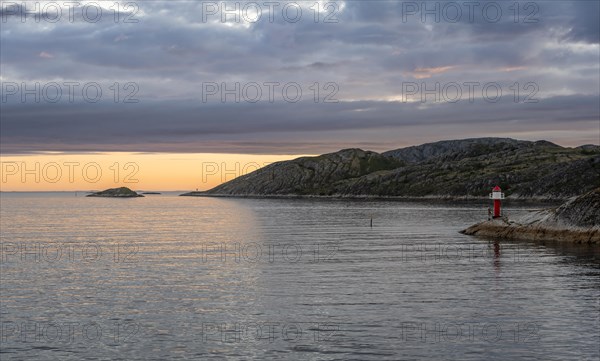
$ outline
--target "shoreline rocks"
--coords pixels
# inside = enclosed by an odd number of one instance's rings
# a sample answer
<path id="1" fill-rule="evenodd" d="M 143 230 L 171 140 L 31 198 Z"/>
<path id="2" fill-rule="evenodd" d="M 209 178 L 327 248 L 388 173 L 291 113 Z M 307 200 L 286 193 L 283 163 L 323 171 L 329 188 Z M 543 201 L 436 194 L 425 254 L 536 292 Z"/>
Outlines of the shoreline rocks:
<path id="1" fill-rule="evenodd" d="M 414 196 L 385 196 L 364 194 L 360 195 L 335 194 L 331 195 L 297 194 L 236 194 L 212 193 L 208 191 L 193 191 L 180 194 L 178 196 L 195 197 L 226 198 L 253 199 L 303 199 L 364 200 L 401 201 L 447 202 L 470 203 L 483 201 L 487 201 L 489 197 L 442 195 Z M 558 205 L 566 199 L 560 199 L 544 197 L 531 197 L 527 198 L 521 197 L 515 197 L 507 201 L 507 204 L 513 203 L 520 204 L 530 204 L 538 206 L 544 204 L 548 204 L 551 206 Z"/>
<path id="2" fill-rule="evenodd" d="M 510 239 L 516 239 L 538 241 L 557 241 L 584 244 L 600 245 L 600 187 L 587 193 L 570 200 L 556 208 L 533 212 L 515 220 L 497 219 L 476 224 L 460 232 L 469 235 Z"/>
<path id="3" fill-rule="evenodd" d="M 486 221 L 472 226 L 460 232 L 467 235 L 499 238 L 519 240 L 544 241 L 560 241 L 578 244 L 591 244 L 600 245 L 600 228 L 586 230 L 582 229 L 562 228 L 554 228 L 539 226 L 524 226 L 514 222 L 497 221 Z"/>

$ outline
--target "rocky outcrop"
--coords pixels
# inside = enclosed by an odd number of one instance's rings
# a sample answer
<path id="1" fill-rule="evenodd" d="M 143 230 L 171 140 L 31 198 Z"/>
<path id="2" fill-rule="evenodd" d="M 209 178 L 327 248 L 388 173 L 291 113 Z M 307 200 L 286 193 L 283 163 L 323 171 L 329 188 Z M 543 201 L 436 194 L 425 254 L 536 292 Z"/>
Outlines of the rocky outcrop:
<path id="1" fill-rule="evenodd" d="M 544 141 L 535 142 L 521 141 L 509 138 L 490 138 L 478 138 L 458 140 L 449 140 L 408 147 L 389 151 L 382 153 L 383 155 L 392 157 L 403 161 L 410 164 L 415 164 L 430 161 L 435 159 L 440 160 L 454 160 L 492 154 L 505 151 L 509 151 L 531 147 L 537 145 L 542 145 L 560 147 L 552 143 Z"/>
<path id="2" fill-rule="evenodd" d="M 516 149 L 457 159 L 439 158 L 398 168 L 394 170 L 366 176 L 359 179 L 351 179 L 335 185 L 334 193 L 347 195 L 356 194 L 367 194 L 383 196 L 439 197 L 437 198 L 454 197 L 486 198 L 490 189 L 499 184 L 506 195 L 514 199 L 538 199 L 563 200 L 600 186 L 600 155 L 588 156 L 568 148 L 558 148 L 535 145 L 531 148 Z"/>
<path id="3" fill-rule="evenodd" d="M 120 198 L 141 197 L 145 197 L 126 187 L 121 187 L 119 188 L 113 188 L 98 192 L 87 195 L 87 197 L 113 197 Z"/>
<path id="4" fill-rule="evenodd" d="M 538 241 L 562 241 L 574 243 L 583 243 L 600 245 L 600 187 L 579 197 L 573 198 L 557 208 L 533 212 L 515 221 L 500 219 L 479 223 L 460 232 L 464 234 L 498 238 L 531 240 Z"/>
<path id="5" fill-rule="evenodd" d="M 348 197 L 450 198 L 487 198 L 490 189 L 499 184 L 506 195 L 514 199 L 567 199 L 600 186 L 600 147 L 586 146 L 575 148 L 565 148 L 546 141 L 523 141 L 506 138 L 477 138 L 472 139 L 443 141 L 389 151 L 381 154 L 357 149 L 348 149 L 316 157 L 306 157 L 275 163 L 249 174 L 237 178 L 205 192 L 193 192 L 185 195 L 230 196 L 325 196 Z"/>
<path id="6" fill-rule="evenodd" d="M 596 189 L 582 196 L 573 199 L 565 203 L 559 207 L 553 212 L 551 212 L 548 221 L 554 223 L 562 224 L 575 227 L 587 228 L 594 227 L 600 227 L 600 188 L 596 188 Z"/>
<path id="7" fill-rule="evenodd" d="M 201 194 L 212 195 L 329 195 L 331 191 L 331 185 L 346 179 L 358 178 L 362 176 L 380 171 L 391 170 L 400 166 L 401 162 L 391 158 L 383 156 L 377 153 L 358 149 L 346 149 L 341 151 L 314 157 L 303 157 L 294 160 L 274 163 L 249 174 L 244 175 Z M 183 195 L 199 195 L 195 191 Z"/>

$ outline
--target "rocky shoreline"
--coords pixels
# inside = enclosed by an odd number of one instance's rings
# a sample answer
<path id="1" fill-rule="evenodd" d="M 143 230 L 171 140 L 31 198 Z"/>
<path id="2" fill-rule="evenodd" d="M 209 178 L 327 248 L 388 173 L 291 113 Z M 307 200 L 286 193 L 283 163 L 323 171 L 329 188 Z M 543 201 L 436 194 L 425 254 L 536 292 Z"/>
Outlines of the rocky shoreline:
<path id="1" fill-rule="evenodd" d="M 533 212 L 516 220 L 496 219 L 476 224 L 460 232 L 469 235 L 508 239 L 515 239 L 537 241 L 556 241 L 580 244 L 588 244 L 600 246 L 600 187 L 579 197 L 573 198 L 556 208 Z"/>
<path id="2" fill-rule="evenodd" d="M 579 244 L 589 244 L 600 245 L 600 228 L 590 229 L 558 228 L 522 225 L 515 222 L 500 220 L 493 220 L 480 223 L 472 226 L 460 232 L 467 235 L 519 240 L 544 241 L 561 241 Z"/>
<path id="3" fill-rule="evenodd" d="M 466 196 L 444 195 L 410 196 L 392 196 L 370 195 L 359 195 L 337 194 L 332 195 L 300 194 L 229 194 L 215 193 L 200 191 L 194 191 L 181 194 L 178 196 L 195 197 L 232 198 L 265 199 L 320 199 L 375 200 L 402 201 L 417 201 L 450 202 L 466 202 L 487 201 L 490 199 L 486 196 Z M 507 201 L 521 204 L 525 203 L 538 204 L 559 204 L 568 198 L 534 197 L 515 197 Z"/>

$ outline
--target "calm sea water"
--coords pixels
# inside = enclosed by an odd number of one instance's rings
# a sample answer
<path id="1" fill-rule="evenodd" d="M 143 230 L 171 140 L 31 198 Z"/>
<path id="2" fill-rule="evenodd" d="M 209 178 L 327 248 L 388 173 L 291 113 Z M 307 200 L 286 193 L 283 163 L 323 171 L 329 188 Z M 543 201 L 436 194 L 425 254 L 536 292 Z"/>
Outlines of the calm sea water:
<path id="1" fill-rule="evenodd" d="M 487 205 L 370 201 L 235 199 L 191 198 L 167 194 L 136 199 L 77 198 L 74 193 L 2 193 L 1 199 L 1 360 L 165 360 L 169 359 L 352 360 L 598 360 L 600 355 L 600 253 L 591 247 L 487 240 L 461 235 L 458 231 L 486 216 Z M 532 207 L 512 205 L 508 210 L 514 217 Z"/>

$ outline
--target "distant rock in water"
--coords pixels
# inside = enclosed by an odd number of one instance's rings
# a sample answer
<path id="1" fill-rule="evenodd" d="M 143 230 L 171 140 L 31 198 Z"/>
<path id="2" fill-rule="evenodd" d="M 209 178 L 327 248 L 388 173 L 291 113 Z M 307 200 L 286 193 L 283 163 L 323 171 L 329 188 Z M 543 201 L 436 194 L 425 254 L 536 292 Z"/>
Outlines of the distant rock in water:
<path id="1" fill-rule="evenodd" d="M 159 195 L 162 193 L 158 192 L 142 192 L 142 194 L 147 195 Z"/>
<path id="2" fill-rule="evenodd" d="M 557 208 L 539 211 L 528 214 L 515 221 L 497 219 L 476 224 L 460 232 L 469 235 L 514 239 L 560 241 L 595 244 L 600 245 L 600 187 L 566 202 Z"/>
<path id="3" fill-rule="evenodd" d="M 525 141 L 506 138 L 475 138 L 471 139 L 441 141 L 379 153 L 357 149 L 347 149 L 315 157 L 304 157 L 287 161 L 277 162 L 203 192 L 194 192 L 183 194 L 191 196 L 238 196 L 264 197 L 301 196 L 428 198 L 487 198 L 489 190 L 498 184 L 511 199 L 565 200 L 600 186 L 600 147 L 589 145 L 573 148 L 562 147 L 547 141 Z"/>
<path id="4" fill-rule="evenodd" d="M 98 192 L 87 195 L 87 197 L 113 197 L 120 198 L 141 197 L 145 197 L 126 187 L 121 187 L 119 188 L 113 188 Z"/>

